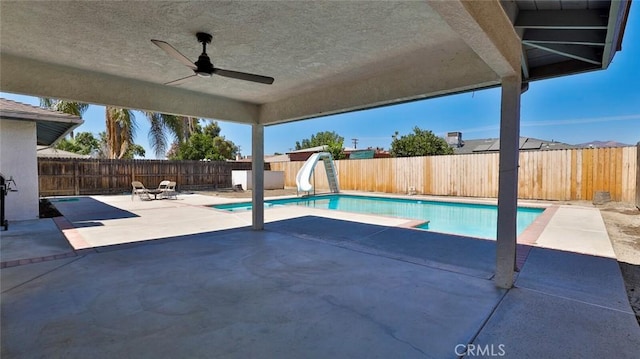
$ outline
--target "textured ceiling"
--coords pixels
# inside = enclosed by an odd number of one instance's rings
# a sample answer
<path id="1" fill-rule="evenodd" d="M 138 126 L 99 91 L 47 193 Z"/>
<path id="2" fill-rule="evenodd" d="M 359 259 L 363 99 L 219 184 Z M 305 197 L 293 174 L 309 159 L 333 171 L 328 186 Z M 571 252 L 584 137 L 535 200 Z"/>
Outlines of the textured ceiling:
<path id="1" fill-rule="evenodd" d="M 1 90 L 5 91 L 240 122 L 269 124 L 435 96 L 499 84 L 501 76 L 514 71 L 511 60 L 503 60 L 521 49 L 516 34 L 497 1 L 467 2 L 453 1 L 326 1 L 212 2 L 190 1 L 171 2 L 153 1 L 0 1 Z M 218 76 L 192 79 L 179 85 L 163 84 L 190 75 L 192 71 L 153 44 L 150 39 L 164 40 L 195 62 L 202 48 L 196 40 L 195 32 L 213 33 L 213 44 L 206 49 L 216 67 L 274 77 L 274 85 L 257 84 Z"/>
<path id="2" fill-rule="evenodd" d="M 337 78 L 341 81 L 357 78 L 370 70 L 371 65 L 385 58 L 391 59 L 424 47 L 455 40 L 455 36 L 438 16 L 431 13 L 426 2 L 374 2 L 365 4 L 354 2 L 148 2 L 38 2 L 20 3 L 2 2 L 2 47 L 13 55 L 158 83 L 164 83 L 190 75 L 191 71 L 152 44 L 149 39 L 166 40 L 194 62 L 202 50 L 194 35 L 199 31 L 212 33 L 214 38 L 208 52 L 216 67 L 273 76 L 277 82 L 270 88 L 227 78 L 195 79 L 179 86 L 188 89 L 258 103 L 269 102 L 319 84 L 304 85 L 310 80 L 330 83 Z"/>

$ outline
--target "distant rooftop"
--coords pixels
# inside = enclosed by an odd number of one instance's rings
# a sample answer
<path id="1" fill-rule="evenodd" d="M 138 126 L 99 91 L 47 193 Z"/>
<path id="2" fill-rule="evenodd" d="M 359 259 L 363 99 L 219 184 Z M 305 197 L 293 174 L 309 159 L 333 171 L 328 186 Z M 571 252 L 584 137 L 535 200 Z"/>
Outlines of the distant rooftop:
<path id="1" fill-rule="evenodd" d="M 454 147 L 454 154 L 466 154 L 479 153 L 496 152 L 500 150 L 500 140 L 496 138 L 489 138 L 487 139 L 477 139 L 461 141 L 460 147 Z M 576 148 L 576 146 L 551 140 L 551 141 L 527 137 L 520 137 L 519 148 L 521 151 L 528 150 L 558 150 Z"/>
<path id="2" fill-rule="evenodd" d="M 39 145 L 37 148 L 37 157 L 40 158 L 80 158 L 87 159 L 92 157 L 89 155 L 84 155 L 72 152 L 62 150 L 46 146 Z"/>

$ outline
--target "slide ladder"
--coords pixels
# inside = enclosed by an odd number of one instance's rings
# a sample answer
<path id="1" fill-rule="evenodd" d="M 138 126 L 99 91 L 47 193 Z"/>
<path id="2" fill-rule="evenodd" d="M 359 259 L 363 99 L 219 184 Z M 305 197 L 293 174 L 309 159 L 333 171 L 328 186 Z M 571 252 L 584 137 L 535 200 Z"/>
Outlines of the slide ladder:
<path id="1" fill-rule="evenodd" d="M 314 188 L 310 181 L 316 165 L 319 160 L 323 161 L 327 176 L 330 191 L 334 193 L 339 193 L 339 185 L 335 166 L 331 154 L 327 152 L 314 153 L 307 161 L 306 161 L 298 172 L 296 178 L 296 182 L 298 191 L 309 192 Z"/>

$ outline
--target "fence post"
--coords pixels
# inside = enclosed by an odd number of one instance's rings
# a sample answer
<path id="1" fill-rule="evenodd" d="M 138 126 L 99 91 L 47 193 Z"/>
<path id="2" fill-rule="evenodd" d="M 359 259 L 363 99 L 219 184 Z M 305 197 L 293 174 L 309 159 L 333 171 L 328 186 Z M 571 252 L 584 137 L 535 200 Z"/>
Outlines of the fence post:
<path id="1" fill-rule="evenodd" d="M 73 161 L 74 175 L 74 192 L 76 196 L 80 194 L 79 187 L 79 163 L 77 159 L 74 159 Z"/>
<path id="2" fill-rule="evenodd" d="M 109 195 L 110 194 L 113 192 L 113 178 L 112 180 L 113 174 L 113 161 L 111 161 L 109 162 L 108 171 L 108 187 L 107 191 Z"/>
<path id="3" fill-rule="evenodd" d="M 640 209 L 640 143 L 639 141 L 636 145 L 636 208 Z"/>

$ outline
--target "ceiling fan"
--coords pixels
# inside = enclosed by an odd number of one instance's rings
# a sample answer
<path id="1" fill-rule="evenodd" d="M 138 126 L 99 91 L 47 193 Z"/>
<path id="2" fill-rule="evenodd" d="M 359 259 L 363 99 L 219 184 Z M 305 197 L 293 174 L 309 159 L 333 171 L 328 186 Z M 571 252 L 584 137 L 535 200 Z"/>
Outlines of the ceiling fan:
<path id="1" fill-rule="evenodd" d="M 152 40 L 150 41 L 163 50 L 170 56 L 181 62 L 194 71 L 193 75 L 166 83 L 164 85 L 175 85 L 183 82 L 196 76 L 205 77 L 210 77 L 214 74 L 226 77 L 265 84 L 272 84 L 275 78 L 247 73 L 221 69 L 214 67 L 209 57 L 206 52 L 206 46 L 211 43 L 212 35 L 198 31 L 196 35 L 198 42 L 202 43 L 203 49 L 202 53 L 196 62 L 192 64 L 191 60 L 182 54 L 167 42 L 159 40 Z"/>

